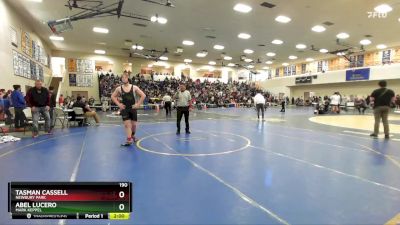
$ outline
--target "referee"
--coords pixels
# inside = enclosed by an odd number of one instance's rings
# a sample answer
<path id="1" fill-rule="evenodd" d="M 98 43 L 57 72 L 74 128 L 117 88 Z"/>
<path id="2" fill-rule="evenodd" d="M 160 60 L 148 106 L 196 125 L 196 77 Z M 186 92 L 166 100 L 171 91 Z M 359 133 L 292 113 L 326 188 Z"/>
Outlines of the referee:
<path id="1" fill-rule="evenodd" d="M 174 95 L 174 99 L 176 99 L 177 113 L 177 130 L 176 134 L 179 135 L 180 133 L 180 124 L 183 114 L 185 118 L 185 122 L 186 128 L 185 130 L 187 135 L 191 133 L 189 129 L 189 107 L 191 99 L 191 95 L 189 91 L 186 88 L 185 84 L 180 84 L 179 91 Z"/>

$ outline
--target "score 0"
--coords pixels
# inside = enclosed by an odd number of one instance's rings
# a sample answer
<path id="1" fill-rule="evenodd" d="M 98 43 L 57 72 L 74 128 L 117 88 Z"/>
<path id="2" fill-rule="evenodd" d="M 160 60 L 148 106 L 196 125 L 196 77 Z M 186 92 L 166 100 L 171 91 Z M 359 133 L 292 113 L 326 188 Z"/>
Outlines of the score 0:
<path id="1" fill-rule="evenodd" d="M 118 196 L 120 199 L 124 199 L 125 197 L 125 192 L 126 191 L 123 190 L 119 191 Z M 128 188 L 129 186 L 129 184 L 127 183 L 119 183 L 120 188 Z M 124 211 L 125 209 L 125 204 L 121 203 L 122 204 L 119 204 L 118 208 L 120 211 Z"/>

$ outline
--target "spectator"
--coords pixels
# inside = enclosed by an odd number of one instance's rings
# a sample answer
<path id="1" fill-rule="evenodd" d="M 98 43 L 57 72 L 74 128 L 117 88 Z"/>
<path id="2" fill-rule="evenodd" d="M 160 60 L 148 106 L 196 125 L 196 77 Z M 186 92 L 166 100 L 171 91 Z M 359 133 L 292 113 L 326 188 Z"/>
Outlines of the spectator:
<path id="1" fill-rule="evenodd" d="M 399 110 L 400 110 L 400 95 L 398 95 L 400 94 L 396 95 L 395 103 L 396 105 L 396 109 Z"/>
<path id="2" fill-rule="evenodd" d="M 38 124 L 40 114 L 45 120 L 45 131 L 49 134 L 51 134 L 50 122 L 50 114 L 49 116 L 50 104 L 49 92 L 46 88 L 42 87 L 42 83 L 40 80 L 36 80 L 35 83 L 35 87 L 32 88 L 28 91 L 27 96 L 28 101 L 27 102 L 32 112 L 33 127 L 32 132 L 32 137 L 34 138 L 38 137 L 39 133 Z"/>
<path id="3" fill-rule="evenodd" d="M 64 98 L 63 94 L 60 94 L 59 99 L 59 106 L 62 107 L 64 106 Z"/>
<path id="4" fill-rule="evenodd" d="M 372 94 L 371 95 L 371 99 L 374 103 L 374 113 L 375 121 L 374 132 L 369 136 L 376 138 L 378 137 L 379 131 L 380 120 L 382 119 L 383 127 L 384 127 L 385 139 L 389 139 L 389 130 L 388 117 L 391 103 L 394 101 L 395 94 L 394 93 L 391 89 L 387 89 L 386 86 L 387 86 L 387 82 L 383 80 L 378 83 L 380 87 L 379 89 L 374 90 Z"/>
<path id="5" fill-rule="evenodd" d="M 23 111 L 26 107 L 26 103 L 23 95 L 21 91 L 21 86 L 19 85 L 13 85 L 14 90 L 11 94 L 12 103 L 14 107 L 14 111 L 15 113 L 14 117 L 15 131 L 23 131 L 25 126 L 26 120 L 26 119 L 25 115 Z"/>
<path id="6" fill-rule="evenodd" d="M 340 113 L 339 109 L 340 105 L 340 94 L 339 96 L 338 92 L 335 92 L 330 98 L 330 103 L 332 110 L 332 112 L 340 114 L 338 113 Z"/>
<path id="7" fill-rule="evenodd" d="M 54 92 L 54 87 L 50 86 L 52 87 L 49 87 L 49 91 L 50 105 L 49 116 L 50 114 L 50 129 L 54 129 L 55 124 L 56 120 L 55 116 L 56 98 L 56 94 Z"/>
<path id="8" fill-rule="evenodd" d="M 356 108 L 359 112 L 359 114 L 365 114 L 366 108 L 367 110 L 367 105 L 365 99 L 363 98 L 356 98 L 354 102 L 354 104 Z M 362 113 L 361 111 L 362 108 Z"/>
<path id="9" fill-rule="evenodd" d="M 95 119 L 96 125 L 99 125 L 100 121 L 98 116 L 96 112 L 91 110 L 88 104 L 87 104 L 83 101 L 81 96 L 78 96 L 76 101 L 73 105 L 73 107 L 78 107 L 83 109 L 84 115 L 87 118 L 91 117 Z"/>

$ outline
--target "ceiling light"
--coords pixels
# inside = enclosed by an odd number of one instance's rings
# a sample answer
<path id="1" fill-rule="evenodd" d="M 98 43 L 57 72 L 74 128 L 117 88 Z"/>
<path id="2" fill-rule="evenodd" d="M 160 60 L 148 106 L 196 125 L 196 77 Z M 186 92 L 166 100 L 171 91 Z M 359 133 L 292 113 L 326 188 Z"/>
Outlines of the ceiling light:
<path id="1" fill-rule="evenodd" d="M 194 45 L 194 42 L 189 40 L 185 40 L 181 43 L 184 45 L 190 46 Z"/>
<path id="2" fill-rule="evenodd" d="M 200 52 L 196 54 L 197 57 L 202 58 L 206 57 L 207 55 L 207 54 L 203 52 Z"/>
<path id="3" fill-rule="evenodd" d="M 207 64 L 212 65 L 216 65 L 216 62 L 215 61 L 211 61 Z"/>
<path id="4" fill-rule="evenodd" d="M 283 44 L 283 41 L 278 39 L 273 40 L 271 43 L 274 44 L 279 45 Z"/>
<path id="5" fill-rule="evenodd" d="M 288 57 L 289 59 L 293 60 L 299 58 L 296 56 L 292 55 Z"/>
<path id="6" fill-rule="evenodd" d="M 227 66 L 232 67 L 236 65 L 233 63 L 229 63 Z"/>
<path id="7" fill-rule="evenodd" d="M 360 44 L 363 45 L 368 45 L 372 43 L 371 41 L 367 39 L 364 39 L 360 41 Z"/>
<path id="8" fill-rule="evenodd" d="M 277 17 L 276 16 L 275 21 L 282 23 L 287 23 L 291 21 L 291 18 L 284 16 L 283 17 L 282 15 Z"/>
<path id="9" fill-rule="evenodd" d="M 157 22 L 161 24 L 165 24 L 167 23 L 167 19 L 163 17 L 159 17 L 156 13 L 156 15 L 151 17 L 150 20 L 150 21 L 154 23 L 155 22 Z"/>
<path id="10" fill-rule="evenodd" d="M 254 60 L 247 58 L 243 60 L 246 62 L 252 62 Z"/>
<path id="11" fill-rule="evenodd" d="M 95 50 L 94 53 L 99 54 L 104 54 L 107 52 L 104 50 Z"/>
<path id="12" fill-rule="evenodd" d="M 236 11 L 243 13 L 247 13 L 251 11 L 252 9 L 253 8 L 249 6 L 241 3 L 239 3 L 235 5 L 233 9 Z"/>
<path id="13" fill-rule="evenodd" d="M 263 67 L 264 70 L 267 70 L 271 68 L 267 66 L 268 67 Z"/>
<path id="14" fill-rule="evenodd" d="M 346 54 L 343 52 L 338 52 L 337 54 L 338 56 L 342 56 Z"/>
<path id="15" fill-rule="evenodd" d="M 268 61 L 267 60 L 266 64 L 270 65 L 274 63 L 272 61 Z"/>
<path id="16" fill-rule="evenodd" d="M 166 18 L 162 17 L 158 17 L 158 21 L 157 19 L 158 23 L 162 24 L 166 24 L 168 20 Z"/>
<path id="17" fill-rule="evenodd" d="M 184 62 L 187 63 L 191 63 L 193 61 L 190 59 L 184 59 Z"/>
<path id="18" fill-rule="evenodd" d="M 307 62 L 311 62 L 315 60 L 312 58 L 307 58 L 306 60 Z"/>
<path id="19" fill-rule="evenodd" d="M 246 54 L 252 54 L 255 52 L 253 50 L 249 49 L 245 49 L 243 52 Z"/>
<path id="20" fill-rule="evenodd" d="M 228 60 L 232 60 L 232 57 L 228 56 L 225 56 L 224 59 L 225 60 L 230 61 Z"/>
<path id="21" fill-rule="evenodd" d="M 54 41 L 64 41 L 64 37 L 58 36 L 52 35 L 54 36 L 51 36 L 48 38 Z"/>
<path id="22" fill-rule="evenodd" d="M 304 49 L 308 47 L 304 44 L 297 44 L 296 47 L 298 49 Z"/>
<path id="23" fill-rule="evenodd" d="M 251 38 L 251 35 L 246 33 L 240 33 L 238 36 L 238 38 L 244 39 L 248 39 Z"/>
<path id="24" fill-rule="evenodd" d="M 282 66 L 288 66 L 290 64 L 286 63 L 282 63 Z"/>
<path id="25" fill-rule="evenodd" d="M 137 50 L 143 50 L 144 48 L 144 47 L 136 44 L 132 46 L 132 49 Z"/>
<path id="26" fill-rule="evenodd" d="M 100 33 L 104 33 L 105 34 L 109 33 L 109 30 L 107 28 L 95 27 L 93 28 L 93 32 Z"/>
<path id="27" fill-rule="evenodd" d="M 273 57 L 277 54 L 273 52 L 272 52 L 268 52 L 266 55 L 270 57 Z"/>
<path id="28" fill-rule="evenodd" d="M 381 4 L 374 8 L 375 11 L 379 13 L 387 13 L 393 10 L 392 7 L 387 4 Z"/>
<path id="29" fill-rule="evenodd" d="M 327 53 L 330 52 L 326 49 L 320 49 L 319 51 L 322 53 Z"/>
<path id="30" fill-rule="evenodd" d="M 312 27 L 312 31 L 320 33 L 321 32 L 323 32 L 327 29 L 325 27 L 320 25 L 315 25 L 317 26 Z"/>
<path id="31" fill-rule="evenodd" d="M 379 49 L 386 49 L 387 47 L 387 46 L 383 44 L 380 44 L 376 46 L 378 50 Z"/>
<path id="32" fill-rule="evenodd" d="M 224 48 L 224 46 L 220 45 L 214 45 L 214 49 L 219 50 L 223 50 Z"/>
<path id="33" fill-rule="evenodd" d="M 247 68 L 252 69 L 255 67 L 252 65 L 248 65 Z"/>
<path id="34" fill-rule="evenodd" d="M 161 55 L 160 60 L 167 61 L 168 59 L 168 57 L 164 56 L 162 56 Z"/>
<path id="35" fill-rule="evenodd" d="M 42 3 L 42 0 L 29 0 L 29 1 L 38 3 Z"/>
<path id="36" fill-rule="evenodd" d="M 345 39 L 349 38 L 349 34 L 345 33 L 339 33 L 339 35 L 338 33 L 336 37 L 340 39 Z"/>

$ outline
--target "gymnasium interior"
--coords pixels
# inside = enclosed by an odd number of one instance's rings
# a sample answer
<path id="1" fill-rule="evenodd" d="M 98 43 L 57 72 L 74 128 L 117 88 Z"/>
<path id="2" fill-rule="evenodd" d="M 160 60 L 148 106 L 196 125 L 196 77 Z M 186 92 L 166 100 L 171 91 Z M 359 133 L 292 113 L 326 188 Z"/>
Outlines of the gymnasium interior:
<path id="1" fill-rule="evenodd" d="M 83 224 L 118 225 L 146 224 L 155 225 L 241 224 L 400 225 L 400 68 L 400 0 L 164 0 L 0 0 L 0 144 L 0 225 L 40 224 L 47 225 Z M 130 135 L 123 113 L 125 87 L 133 90 L 138 123 Z M 34 187 L 44 190 L 66 189 L 66 196 L 39 195 L 45 198 L 34 202 L 35 194 L 18 194 L 18 189 L 33 191 Z M 120 189 L 101 189 L 112 184 L 122 188 L 128 185 L 129 196 L 121 195 Z M 36 104 L 35 95 L 46 93 L 46 105 Z M 187 111 L 189 126 L 184 131 L 186 115 L 181 121 L 183 107 Z M 182 101 L 182 85 L 190 95 L 189 101 Z M 120 194 L 120 201 L 114 200 L 116 193 Z M 172 106 L 167 112 L 166 101 Z"/>

